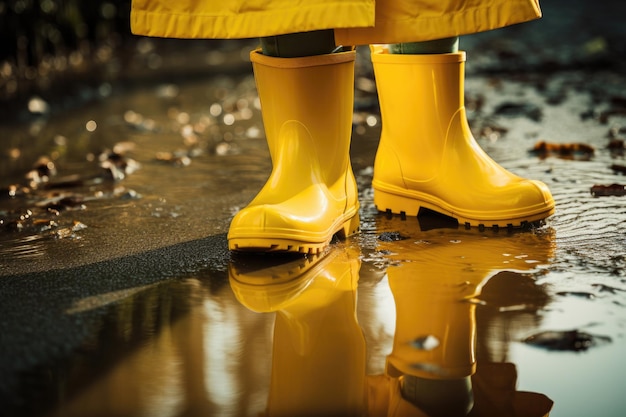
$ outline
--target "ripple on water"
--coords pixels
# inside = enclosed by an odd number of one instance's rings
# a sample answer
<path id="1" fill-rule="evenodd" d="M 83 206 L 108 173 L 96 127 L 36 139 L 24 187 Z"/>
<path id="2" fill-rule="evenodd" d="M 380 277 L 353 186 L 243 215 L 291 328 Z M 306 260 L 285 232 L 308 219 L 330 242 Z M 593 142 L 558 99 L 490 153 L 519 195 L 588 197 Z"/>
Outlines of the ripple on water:
<path id="1" fill-rule="evenodd" d="M 43 256 L 45 252 L 45 241 L 47 237 L 39 235 L 29 235 L 27 236 L 23 236 L 13 239 L 3 240 L 0 246 L 0 258 L 27 259 L 34 259 Z"/>

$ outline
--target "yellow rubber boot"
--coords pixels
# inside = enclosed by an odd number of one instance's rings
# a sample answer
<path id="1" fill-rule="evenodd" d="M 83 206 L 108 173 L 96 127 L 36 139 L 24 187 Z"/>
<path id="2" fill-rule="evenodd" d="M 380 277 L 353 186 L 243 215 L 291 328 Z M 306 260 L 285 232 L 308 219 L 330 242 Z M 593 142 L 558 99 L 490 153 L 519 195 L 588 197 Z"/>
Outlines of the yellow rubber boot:
<path id="1" fill-rule="evenodd" d="M 467 228 L 472 227 L 523 227 L 530 223 L 539 222 L 554 213 L 554 201 L 546 185 L 541 182 L 521 178 L 506 170 L 490 158 L 480 147 L 473 137 L 468 125 L 464 105 L 464 69 L 465 53 L 414 55 L 389 54 L 384 46 L 373 46 L 372 59 L 380 102 L 382 122 L 382 134 L 375 162 L 373 183 L 375 204 L 378 210 L 402 215 L 415 216 L 422 207 L 450 216 Z"/>
<path id="2" fill-rule="evenodd" d="M 323 256 L 315 255 L 308 259 L 256 268 L 243 268 L 232 263 L 230 269 L 230 284 L 238 300 L 249 309 L 259 312 L 276 312 L 273 336 L 272 372 L 266 416 L 362 416 L 365 406 L 365 385 L 366 359 L 365 340 L 356 319 L 356 292 L 360 262 L 357 253 L 350 253 L 339 246 Z"/>
<path id="3" fill-rule="evenodd" d="M 355 232 L 359 226 L 357 188 L 349 157 L 354 91 L 354 51 L 298 58 L 277 58 L 263 55 L 257 50 L 250 54 L 262 108 L 264 126 L 273 167 L 268 181 L 251 203 L 233 218 L 228 235 L 230 250 L 279 251 L 317 253 L 329 244 L 334 234 L 345 236 Z"/>

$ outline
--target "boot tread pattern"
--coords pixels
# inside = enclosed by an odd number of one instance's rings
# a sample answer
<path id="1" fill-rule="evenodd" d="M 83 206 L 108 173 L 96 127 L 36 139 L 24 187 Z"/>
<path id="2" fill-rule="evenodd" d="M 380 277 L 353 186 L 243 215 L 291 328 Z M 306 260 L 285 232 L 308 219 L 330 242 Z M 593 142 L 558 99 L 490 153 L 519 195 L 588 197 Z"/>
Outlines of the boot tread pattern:
<path id="1" fill-rule="evenodd" d="M 545 218 L 549 217 L 547 215 L 543 218 L 531 221 L 525 220 L 521 220 L 519 224 L 513 223 L 499 224 L 495 223 L 490 225 L 488 224 L 477 222 L 473 223 L 469 221 L 461 221 L 453 216 L 446 216 L 455 220 L 467 230 L 474 228 L 476 228 L 481 232 L 488 230 L 496 233 L 505 228 L 507 232 L 512 232 L 515 230 L 520 230 L 527 231 L 539 228 L 545 225 Z M 377 210 L 381 213 L 384 214 L 386 218 L 390 219 L 395 216 L 399 216 L 402 221 L 407 221 L 407 215 L 405 211 L 400 211 L 399 214 L 394 213 L 392 209 L 388 208 L 384 210 Z M 419 217 L 419 212 L 418 215 L 411 217 Z"/>
<path id="2" fill-rule="evenodd" d="M 249 239 L 245 238 L 237 238 L 229 240 L 229 249 L 242 252 L 285 252 L 315 255 L 320 253 L 329 246 L 334 237 L 343 240 L 352 235 L 359 232 L 360 228 L 360 219 L 358 214 L 343 223 L 340 228 L 331 235 L 327 241 L 317 243 L 315 242 L 305 242 L 292 239 L 254 238 Z"/>

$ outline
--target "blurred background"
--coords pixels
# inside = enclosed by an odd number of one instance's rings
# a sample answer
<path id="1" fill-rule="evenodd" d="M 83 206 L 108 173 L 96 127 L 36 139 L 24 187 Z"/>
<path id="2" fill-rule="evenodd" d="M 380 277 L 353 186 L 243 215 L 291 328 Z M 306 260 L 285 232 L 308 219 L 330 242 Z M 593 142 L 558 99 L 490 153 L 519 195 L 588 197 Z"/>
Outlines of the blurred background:
<path id="1" fill-rule="evenodd" d="M 209 70 L 207 66 L 206 51 L 221 49 L 235 49 L 237 44 L 254 43 L 255 40 L 226 41 L 146 39 L 130 35 L 130 0 L 0 0 L 0 101 L 5 119 L 15 100 L 24 99 L 35 93 L 49 95 L 61 92 L 68 95 L 73 85 L 104 80 L 127 80 L 139 76 L 143 79 L 157 70 L 162 77 L 164 72 L 181 71 L 188 76 Z M 488 53 L 500 59 L 489 64 L 490 69 L 517 68 L 521 66 L 549 66 L 553 69 L 584 64 L 602 65 L 623 63 L 626 52 L 623 23 L 626 7 L 621 1 L 561 0 L 543 0 L 541 4 L 545 17 L 539 21 L 463 38 L 462 47 L 478 54 Z M 485 59 L 474 65 L 473 70 L 484 69 Z"/>
<path id="2" fill-rule="evenodd" d="M 221 50 L 233 50 L 252 41 L 146 39 L 130 34 L 130 0 L 96 0 L 87 2 L 76 0 L 1 0 L 0 7 L 0 121 L 14 121 L 18 118 L 24 119 L 29 113 L 19 115 L 15 112 L 34 95 L 43 97 L 46 102 L 62 101 L 65 107 L 80 103 L 87 98 L 93 98 L 88 90 L 105 82 L 116 82 L 116 87 L 129 79 L 134 83 L 153 80 L 154 76 L 163 79 L 174 72 L 185 77 L 192 77 L 198 73 L 207 74 L 215 64 L 225 64 L 219 56 L 212 61 L 205 54 L 210 51 Z"/>

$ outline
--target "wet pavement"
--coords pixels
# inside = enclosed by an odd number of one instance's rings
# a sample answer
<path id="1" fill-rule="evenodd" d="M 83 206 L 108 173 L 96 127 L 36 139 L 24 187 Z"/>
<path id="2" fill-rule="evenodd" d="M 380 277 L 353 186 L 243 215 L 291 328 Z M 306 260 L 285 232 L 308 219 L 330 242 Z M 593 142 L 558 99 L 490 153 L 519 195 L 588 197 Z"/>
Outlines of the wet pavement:
<path id="1" fill-rule="evenodd" d="M 448 415 L 471 407 L 475 416 L 579 416 L 622 416 L 626 410 L 623 391 L 626 381 L 626 196 L 591 194 L 597 185 L 625 184 L 626 67 L 620 4 L 578 1 L 569 8 L 556 1 L 544 4 L 544 20 L 461 40 L 468 57 L 466 92 L 468 114 L 475 137 L 491 156 L 512 172 L 547 182 L 557 203 L 557 213 L 541 228 L 521 232 L 464 230 L 448 219 L 426 212 L 418 219 L 387 218 L 372 207 L 371 175 L 380 122 L 366 49 L 359 49 L 352 157 L 361 197 L 362 232 L 317 257 L 235 256 L 227 251 L 226 232 L 232 215 L 255 195 L 271 171 L 250 64 L 242 60 L 254 43 L 239 43 L 226 49 L 195 49 L 191 59 L 170 44 L 140 42 L 126 76 L 67 88 L 72 94 L 15 99 L 15 120 L 1 123 L 0 213 L 0 414 L 10 416 L 214 416 L 295 415 L 308 411 L 315 415 L 384 414 L 391 403 L 400 415 Z M 413 391 L 399 395 L 400 374 Z"/>

